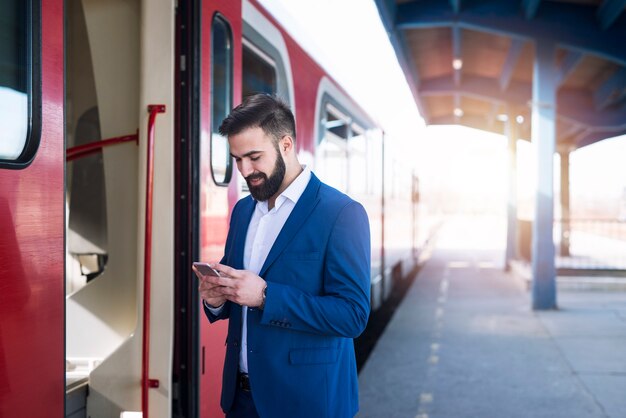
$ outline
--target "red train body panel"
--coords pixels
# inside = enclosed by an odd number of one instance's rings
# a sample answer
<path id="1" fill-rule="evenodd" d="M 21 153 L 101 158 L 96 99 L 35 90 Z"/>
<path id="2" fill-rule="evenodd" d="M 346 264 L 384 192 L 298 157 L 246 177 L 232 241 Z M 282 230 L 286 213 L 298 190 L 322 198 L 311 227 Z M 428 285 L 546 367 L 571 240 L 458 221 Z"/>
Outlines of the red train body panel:
<path id="1" fill-rule="evenodd" d="M 0 417 L 38 417 L 62 415 L 64 402 L 64 285 L 63 281 L 64 251 L 64 195 L 63 76 L 63 2 L 43 0 L 41 8 L 41 114 L 41 138 L 38 152 L 31 164 L 24 168 L 12 170 L 0 169 Z"/>

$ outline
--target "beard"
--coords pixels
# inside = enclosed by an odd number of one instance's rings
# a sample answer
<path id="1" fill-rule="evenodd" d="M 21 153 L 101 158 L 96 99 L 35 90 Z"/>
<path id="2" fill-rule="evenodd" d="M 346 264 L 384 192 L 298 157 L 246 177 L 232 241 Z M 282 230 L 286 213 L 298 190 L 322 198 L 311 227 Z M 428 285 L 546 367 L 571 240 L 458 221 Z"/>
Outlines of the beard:
<path id="1" fill-rule="evenodd" d="M 277 159 L 273 171 L 269 177 L 269 179 L 265 173 L 254 173 L 245 178 L 247 184 L 251 194 L 256 201 L 266 201 L 277 193 L 281 186 L 285 176 L 286 170 L 284 159 L 277 149 Z M 256 186 L 251 186 L 250 180 L 263 179 L 264 181 L 260 184 Z"/>

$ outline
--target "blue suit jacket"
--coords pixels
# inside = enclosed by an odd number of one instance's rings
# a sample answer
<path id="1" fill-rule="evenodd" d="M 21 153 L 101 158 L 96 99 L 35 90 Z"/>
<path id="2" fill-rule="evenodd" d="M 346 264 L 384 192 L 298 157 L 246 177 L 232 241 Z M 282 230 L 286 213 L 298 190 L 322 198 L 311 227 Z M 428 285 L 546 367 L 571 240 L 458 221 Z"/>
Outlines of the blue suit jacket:
<path id="1" fill-rule="evenodd" d="M 365 328 L 370 311 L 370 238 L 368 217 L 362 206 L 345 195 L 326 185 L 313 176 L 279 234 L 259 274 L 267 283 L 267 295 L 264 310 L 249 308 L 247 319 L 248 368 L 253 399 L 261 418 L 294 418 L 353 417 L 358 410 L 357 377 L 353 341 Z M 225 412 L 231 408 L 236 388 L 241 338 L 241 306 L 228 301 L 218 317 L 205 310 L 210 321 L 229 318 L 226 355 L 224 367 L 221 405 Z M 244 246 L 248 227 L 256 202 L 249 196 L 237 202 L 232 214 L 223 263 L 238 269 L 243 269 Z"/>

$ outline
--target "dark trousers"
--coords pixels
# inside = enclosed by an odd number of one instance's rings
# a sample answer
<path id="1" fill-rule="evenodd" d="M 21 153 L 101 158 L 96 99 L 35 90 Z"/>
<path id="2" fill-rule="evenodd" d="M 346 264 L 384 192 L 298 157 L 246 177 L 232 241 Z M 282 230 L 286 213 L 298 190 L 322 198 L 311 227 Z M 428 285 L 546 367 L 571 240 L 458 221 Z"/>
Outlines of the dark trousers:
<path id="1" fill-rule="evenodd" d="M 235 398 L 232 406 L 230 410 L 226 415 L 226 418 L 259 418 L 259 416 L 253 401 L 253 399 L 250 391 L 245 391 L 238 387 L 236 391 Z"/>

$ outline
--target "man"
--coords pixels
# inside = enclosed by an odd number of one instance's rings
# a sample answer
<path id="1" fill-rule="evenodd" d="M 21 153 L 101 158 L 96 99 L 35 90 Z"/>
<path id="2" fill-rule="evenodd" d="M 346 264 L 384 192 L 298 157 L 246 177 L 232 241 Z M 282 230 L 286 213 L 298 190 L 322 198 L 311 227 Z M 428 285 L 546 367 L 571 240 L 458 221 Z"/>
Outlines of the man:
<path id="1" fill-rule="evenodd" d="M 223 260 L 212 265 L 223 277 L 201 276 L 199 289 L 209 321 L 229 318 L 221 404 L 228 417 L 298 418 L 353 417 L 358 410 L 358 391 L 353 339 L 363 331 L 369 315 L 370 259 L 370 242 L 368 218 L 362 206 L 345 195 L 322 183 L 309 169 L 298 162 L 295 145 L 296 137 L 294 117 L 287 105 L 273 97 L 261 93 L 248 98 L 231 112 L 220 127 L 220 133 L 228 137 L 231 153 L 252 194 L 239 201 L 233 209 Z"/>

